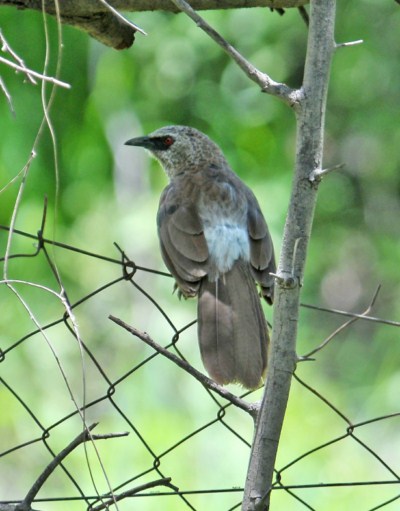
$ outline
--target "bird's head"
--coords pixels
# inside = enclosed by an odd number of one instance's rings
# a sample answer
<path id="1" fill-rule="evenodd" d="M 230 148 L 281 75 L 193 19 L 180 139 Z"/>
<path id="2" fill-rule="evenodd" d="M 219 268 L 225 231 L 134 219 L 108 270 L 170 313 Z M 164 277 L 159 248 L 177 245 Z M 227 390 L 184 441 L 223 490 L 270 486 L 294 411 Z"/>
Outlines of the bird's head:
<path id="1" fill-rule="evenodd" d="M 203 133 L 193 128 L 185 126 L 168 126 L 160 128 L 147 136 L 134 138 L 127 141 L 124 145 L 138 146 L 147 149 L 162 165 L 167 174 L 171 179 L 180 174 L 200 170 L 204 164 L 218 164 L 225 160 L 219 147 Z"/>

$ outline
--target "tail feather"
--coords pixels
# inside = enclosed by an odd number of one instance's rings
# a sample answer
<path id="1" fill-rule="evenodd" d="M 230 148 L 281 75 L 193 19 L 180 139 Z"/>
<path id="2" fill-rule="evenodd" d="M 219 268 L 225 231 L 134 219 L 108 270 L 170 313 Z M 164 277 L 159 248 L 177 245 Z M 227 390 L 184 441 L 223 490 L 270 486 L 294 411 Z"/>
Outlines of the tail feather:
<path id="1" fill-rule="evenodd" d="M 269 338 L 265 319 L 255 283 L 249 266 L 243 261 L 238 260 L 231 270 L 212 283 L 204 277 L 200 287 L 198 303 L 198 331 L 201 355 L 205 366 L 208 372 L 215 381 L 221 384 L 236 382 L 243 384 L 247 388 L 254 388 L 259 385 L 267 365 L 267 353 Z"/>

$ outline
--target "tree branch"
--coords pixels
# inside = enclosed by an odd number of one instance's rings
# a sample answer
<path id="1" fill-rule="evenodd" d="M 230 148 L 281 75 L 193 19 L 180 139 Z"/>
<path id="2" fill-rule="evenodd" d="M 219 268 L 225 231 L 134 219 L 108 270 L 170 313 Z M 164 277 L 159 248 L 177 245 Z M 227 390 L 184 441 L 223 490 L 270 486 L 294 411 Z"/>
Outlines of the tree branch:
<path id="1" fill-rule="evenodd" d="M 311 4 L 310 25 L 302 91 L 304 95 L 297 110 L 297 139 L 295 172 L 290 203 L 285 225 L 280 262 L 277 271 L 276 288 L 270 360 L 265 391 L 258 418 L 247 477 L 242 507 L 242 511 L 264 511 L 270 509 L 270 494 L 279 440 L 288 399 L 292 375 L 296 364 L 296 341 L 299 312 L 299 299 L 318 186 L 317 182 L 311 183 L 309 177 L 313 170 L 322 168 L 323 130 L 331 59 L 335 48 L 334 37 L 335 0 L 313 0 Z"/>
<path id="2" fill-rule="evenodd" d="M 37 83 L 31 75 L 30 77 L 29 70 L 26 66 L 24 61 L 11 47 L 0 30 L 0 36 L 1 50 L 6 53 L 7 53 L 18 63 L 20 67 L 24 69 L 24 74 L 25 72 L 26 77 L 30 83 L 35 84 Z"/>
<path id="3" fill-rule="evenodd" d="M 0 511 L 32 511 L 32 504 L 37 494 L 43 485 L 54 470 L 63 460 L 69 454 L 79 445 L 83 442 L 114 438 L 128 435 L 129 433 L 125 432 L 121 433 L 113 433 L 97 435 L 92 435 L 91 431 L 96 427 L 98 423 L 94 423 L 83 431 L 66 447 L 53 459 L 40 475 L 34 483 L 23 501 L 17 504 L 0 504 Z M 100 511 L 104 509 L 109 509 L 109 507 L 119 501 L 143 491 L 149 489 L 162 485 L 170 487 L 175 491 L 179 491 L 179 489 L 171 483 L 171 478 L 163 478 L 157 480 L 151 481 L 130 489 L 121 493 L 113 495 L 107 500 L 96 506 L 91 508 L 94 511 Z"/>
<path id="4" fill-rule="evenodd" d="M 176 491 L 179 491 L 179 488 L 171 484 L 171 478 L 169 477 L 167 478 L 163 478 L 145 483 L 136 487 L 118 494 L 113 495 L 113 497 L 99 505 L 90 508 L 91 511 L 101 511 L 104 509 L 108 510 L 110 506 L 121 500 L 134 495 L 145 490 L 153 488 L 159 486 L 166 486 Z"/>
<path id="5" fill-rule="evenodd" d="M 11 112 L 13 116 L 15 116 L 15 112 L 13 104 L 11 95 L 8 90 L 2 78 L 0 76 L 0 88 L 6 98 L 8 104 Z M 1 194 L 1 189 L 0 192 Z"/>
<path id="6" fill-rule="evenodd" d="M 106 46 L 110 46 L 118 50 L 128 48 L 133 44 L 135 37 L 137 31 L 144 33 L 141 29 L 131 22 L 123 17 L 114 7 L 117 7 L 119 2 L 108 2 L 104 0 L 59 0 L 58 5 L 62 23 L 76 27 L 86 32 L 91 36 Z M 56 5 L 54 0 L 15 0 L 0 0 L 0 6 L 3 5 L 15 6 L 19 9 L 30 9 L 39 11 L 43 11 L 43 2 L 45 12 L 56 17 Z"/>
<path id="7" fill-rule="evenodd" d="M 247 60 L 231 45 L 213 28 L 184 0 L 171 0 L 179 9 L 190 17 L 196 24 L 200 28 L 210 36 L 238 65 L 250 79 L 259 85 L 262 91 L 278 97 L 291 106 L 297 105 L 300 95 L 298 90 L 292 89 L 285 84 L 276 82 L 267 74 L 259 70 Z"/>
<path id="8" fill-rule="evenodd" d="M 330 313 L 350 317 L 359 318 L 359 319 L 373 322 L 387 325 L 391 326 L 400 327 L 400 321 L 389 320 L 384 318 L 375 317 L 367 315 L 354 313 L 352 312 L 318 306 L 309 304 L 301 303 L 300 306 L 306 308 Z"/>
<path id="9" fill-rule="evenodd" d="M 92 435 L 91 432 L 99 423 L 95 423 L 90 426 L 85 428 L 74 440 L 57 455 L 52 460 L 43 471 L 34 483 L 24 499 L 21 503 L 17 504 L 13 507 L 14 511 L 31 511 L 31 506 L 37 494 L 50 475 L 52 474 L 56 467 L 60 465 L 63 460 L 79 445 L 87 441 L 91 441 L 101 439 L 108 439 L 127 435 L 129 433 L 120 433 L 101 435 Z"/>
<path id="10" fill-rule="evenodd" d="M 363 313 L 351 318 L 351 319 L 344 323 L 333 332 L 318 346 L 306 354 L 301 357 L 300 356 L 300 360 L 306 360 L 311 358 L 314 354 L 318 352 L 322 349 L 329 343 L 330 343 L 332 339 L 355 322 L 368 315 L 374 306 L 381 287 L 379 285 L 370 303 Z"/>
<path id="11" fill-rule="evenodd" d="M 111 315 L 110 314 L 109 319 L 129 332 L 136 337 L 142 340 L 156 351 L 173 362 L 191 375 L 206 387 L 215 392 L 228 401 L 247 412 L 255 419 L 258 411 L 258 404 L 249 403 L 231 393 L 219 385 L 211 379 L 196 369 L 187 362 L 156 343 L 147 333 L 141 332 L 135 328 L 127 324 L 118 318 Z"/>
<path id="12" fill-rule="evenodd" d="M 136 31 L 143 32 L 139 27 L 123 17 L 118 11 L 133 12 L 162 10 L 161 11 L 177 12 L 181 10 L 169 0 L 59 0 L 59 7 L 62 22 L 79 28 L 85 31 L 91 36 L 106 45 L 118 49 L 129 48 L 133 44 Z M 308 0 L 223 0 L 193 0 L 192 7 L 198 10 L 211 9 L 229 9 L 247 7 L 259 7 L 282 8 L 300 7 L 308 3 Z M 25 9 L 42 10 L 42 0 L 0 0 L 0 5 L 14 6 L 19 9 Z M 54 0 L 44 0 L 46 12 L 55 16 L 55 7 Z"/>
<path id="13" fill-rule="evenodd" d="M 57 79 L 53 77 L 50 77 L 32 70 L 26 67 L 23 67 L 1 56 L 0 57 L 0 62 L 16 70 L 25 74 L 28 79 L 32 79 L 33 76 L 43 81 L 51 82 L 55 85 L 69 89 L 70 85 Z"/>

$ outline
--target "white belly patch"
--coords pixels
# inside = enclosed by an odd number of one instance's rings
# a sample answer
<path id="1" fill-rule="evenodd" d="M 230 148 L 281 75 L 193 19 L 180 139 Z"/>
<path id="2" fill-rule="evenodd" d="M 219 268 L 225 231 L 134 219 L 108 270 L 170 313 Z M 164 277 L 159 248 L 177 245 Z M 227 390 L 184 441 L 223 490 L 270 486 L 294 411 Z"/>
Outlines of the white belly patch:
<path id="1" fill-rule="evenodd" d="M 230 270 L 237 259 L 241 258 L 248 261 L 250 257 L 250 250 L 247 229 L 243 226 L 232 224 L 228 222 L 210 226 L 205 226 L 204 233 L 207 243 L 211 260 L 215 267 L 215 277 Z"/>

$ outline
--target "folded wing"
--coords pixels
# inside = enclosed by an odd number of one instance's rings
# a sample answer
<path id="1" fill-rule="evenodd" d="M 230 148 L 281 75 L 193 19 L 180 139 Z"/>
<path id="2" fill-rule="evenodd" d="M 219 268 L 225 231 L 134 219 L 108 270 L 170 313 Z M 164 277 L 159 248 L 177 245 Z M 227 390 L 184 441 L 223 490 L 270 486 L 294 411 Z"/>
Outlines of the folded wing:
<path id="1" fill-rule="evenodd" d="M 178 195 L 172 183 L 170 183 L 161 195 L 157 219 L 158 230 L 162 255 L 166 265 L 174 277 L 180 289 L 184 296 L 194 296 L 198 293 L 199 281 L 207 274 L 208 266 L 208 258 L 209 254 L 200 219 L 195 210 L 195 205 L 182 202 L 182 194 Z"/>

